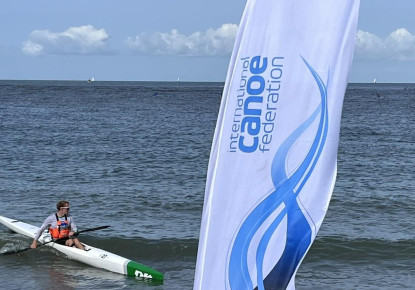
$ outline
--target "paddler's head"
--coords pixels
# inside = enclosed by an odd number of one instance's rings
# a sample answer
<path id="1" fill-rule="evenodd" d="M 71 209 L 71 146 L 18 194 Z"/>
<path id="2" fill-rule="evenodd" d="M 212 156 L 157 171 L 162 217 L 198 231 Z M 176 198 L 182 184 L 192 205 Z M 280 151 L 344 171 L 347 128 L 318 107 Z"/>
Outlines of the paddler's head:
<path id="1" fill-rule="evenodd" d="M 70 210 L 69 203 L 68 201 L 62 200 L 57 203 L 57 207 L 58 213 L 59 215 L 63 215 L 68 214 Z"/>

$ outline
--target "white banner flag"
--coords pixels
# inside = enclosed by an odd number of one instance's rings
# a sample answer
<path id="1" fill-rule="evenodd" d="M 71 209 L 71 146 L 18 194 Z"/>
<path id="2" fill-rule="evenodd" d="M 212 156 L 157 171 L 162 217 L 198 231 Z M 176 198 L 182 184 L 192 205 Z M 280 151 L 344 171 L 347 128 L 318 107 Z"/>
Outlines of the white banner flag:
<path id="1" fill-rule="evenodd" d="M 194 289 L 212 290 L 229 289 L 278 289 L 295 288 L 294 281 L 295 273 L 314 239 L 326 213 L 335 182 L 337 153 L 342 105 L 354 48 L 359 4 L 359 0 L 248 0 L 240 25 L 227 76 L 210 157 L 197 260 Z"/>

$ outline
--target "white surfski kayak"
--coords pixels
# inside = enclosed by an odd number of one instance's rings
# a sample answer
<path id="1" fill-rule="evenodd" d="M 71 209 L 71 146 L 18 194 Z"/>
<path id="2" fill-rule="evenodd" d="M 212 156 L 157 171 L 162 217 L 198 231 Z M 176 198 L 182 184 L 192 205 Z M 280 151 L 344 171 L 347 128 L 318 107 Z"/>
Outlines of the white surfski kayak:
<path id="1" fill-rule="evenodd" d="M 140 278 L 162 281 L 164 280 L 163 274 L 151 268 L 136 262 L 104 250 L 87 245 L 83 243 L 86 251 L 74 247 L 70 247 L 51 242 L 51 236 L 46 230 L 38 240 L 41 244 L 48 242 L 46 245 L 54 248 L 65 255 L 69 258 L 86 264 L 95 267 L 100 268 L 117 273 Z M 0 217 L 0 223 L 15 232 L 31 238 L 34 238 L 39 228 L 35 226 L 13 219 L 1 216 Z"/>

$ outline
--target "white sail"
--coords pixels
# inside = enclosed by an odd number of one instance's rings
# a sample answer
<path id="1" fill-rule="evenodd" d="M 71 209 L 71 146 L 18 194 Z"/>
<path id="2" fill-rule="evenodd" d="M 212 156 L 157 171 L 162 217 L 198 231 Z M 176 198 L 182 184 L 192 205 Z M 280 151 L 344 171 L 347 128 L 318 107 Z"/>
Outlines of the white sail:
<path id="1" fill-rule="evenodd" d="M 359 0 L 273 0 L 248 0 L 240 25 L 229 67 L 210 156 L 195 276 L 194 289 L 277 289 L 294 288 L 295 273 L 314 239 L 326 213 L 335 181 L 337 153 L 342 104 L 353 54 L 359 5 Z"/>

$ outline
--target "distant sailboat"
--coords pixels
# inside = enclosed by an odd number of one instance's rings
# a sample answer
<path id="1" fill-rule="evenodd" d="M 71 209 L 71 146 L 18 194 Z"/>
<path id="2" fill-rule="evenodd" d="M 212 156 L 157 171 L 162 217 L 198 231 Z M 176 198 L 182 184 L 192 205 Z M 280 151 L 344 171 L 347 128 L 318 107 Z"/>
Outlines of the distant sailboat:
<path id="1" fill-rule="evenodd" d="M 178 82 L 180 82 L 180 78 L 178 76 L 177 81 Z"/>
<path id="2" fill-rule="evenodd" d="M 92 82 L 95 81 L 94 77 L 93 77 L 89 79 L 88 82 Z"/>
<path id="3" fill-rule="evenodd" d="M 373 81 L 373 83 L 377 83 L 376 77 Z"/>

